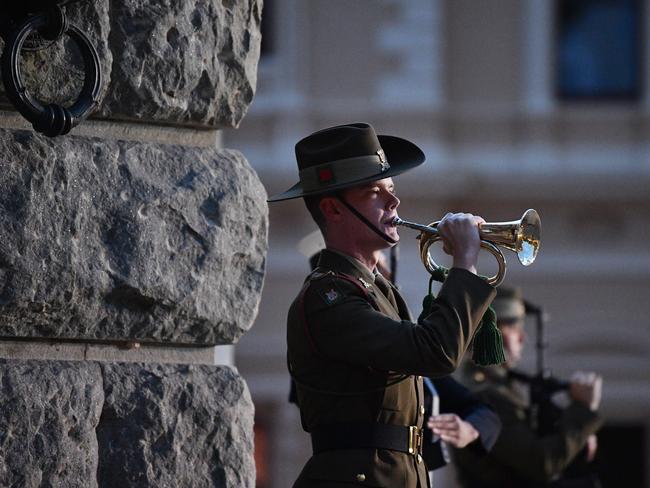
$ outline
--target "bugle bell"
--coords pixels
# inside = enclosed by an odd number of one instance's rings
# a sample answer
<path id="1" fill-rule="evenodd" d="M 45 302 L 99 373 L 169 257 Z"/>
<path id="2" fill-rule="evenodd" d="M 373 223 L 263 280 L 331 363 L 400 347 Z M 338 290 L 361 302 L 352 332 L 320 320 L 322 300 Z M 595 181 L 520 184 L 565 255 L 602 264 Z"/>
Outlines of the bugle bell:
<path id="1" fill-rule="evenodd" d="M 485 223 L 479 225 L 479 233 L 481 240 L 481 246 L 495 256 L 499 267 L 497 274 L 487 279 L 488 283 L 494 286 L 500 285 L 506 275 L 506 261 L 500 247 L 515 252 L 523 265 L 527 266 L 533 263 L 539 250 L 540 244 L 541 221 L 537 211 L 533 209 L 528 209 L 519 220 L 507 222 Z M 432 258 L 429 252 L 430 246 L 441 239 L 437 229 L 438 221 L 425 225 L 407 221 L 397 217 L 393 220 L 395 225 L 408 227 L 421 232 L 419 239 L 419 249 L 422 262 L 429 273 L 434 274 L 439 272 L 440 268 Z"/>

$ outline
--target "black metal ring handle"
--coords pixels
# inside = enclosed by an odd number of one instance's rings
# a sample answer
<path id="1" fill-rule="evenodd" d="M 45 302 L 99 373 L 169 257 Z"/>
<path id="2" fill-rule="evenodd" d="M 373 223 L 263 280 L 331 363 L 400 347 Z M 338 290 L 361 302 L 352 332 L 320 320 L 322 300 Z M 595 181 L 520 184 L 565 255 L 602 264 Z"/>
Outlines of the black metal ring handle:
<path id="1" fill-rule="evenodd" d="M 21 114 L 32 123 L 34 130 L 50 137 L 66 134 L 82 120 L 98 105 L 102 82 L 101 72 L 98 53 L 86 35 L 79 29 L 72 25 L 66 25 L 64 32 L 78 45 L 83 58 L 85 75 L 83 88 L 77 100 L 69 108 L 56 104 L 49 104 L 45 105 L 29 93 L 21 77 L 20 66 L 20 56 L 25 40 L 33 31 L 46 29 L 51 18 L 49 14 L 38 14 L 25 21 L 7 40 L 1 61 L 2 77 L 7 97 Z"/>

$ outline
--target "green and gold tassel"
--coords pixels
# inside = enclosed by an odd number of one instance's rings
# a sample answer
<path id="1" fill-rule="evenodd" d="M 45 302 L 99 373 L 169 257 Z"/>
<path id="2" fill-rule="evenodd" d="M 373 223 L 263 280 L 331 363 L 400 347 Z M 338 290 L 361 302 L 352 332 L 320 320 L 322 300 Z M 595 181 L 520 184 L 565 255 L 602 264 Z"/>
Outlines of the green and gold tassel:
<path id="1" fill-rule="evenodd" d="M 496 324 L 496 313 L 492 307 L 488 307 L 474 336 L 472 346 L 473 351 L 472 356 L 472 360 L 477 364 L 483 366 L 505 363 L 505 357 L 503 349 L 503 341 L 501 333 Z M 433 281 L 444 282 L 449 272 L 448 268 L 439 267 L 437 274 L 432 274 L 429 282 L 428 293 L 423 300 L 423 309 L 418 318 L 418 324 L 431 313 L 434 305 L 435 297 L 432 292 L 432 287 Z"/>

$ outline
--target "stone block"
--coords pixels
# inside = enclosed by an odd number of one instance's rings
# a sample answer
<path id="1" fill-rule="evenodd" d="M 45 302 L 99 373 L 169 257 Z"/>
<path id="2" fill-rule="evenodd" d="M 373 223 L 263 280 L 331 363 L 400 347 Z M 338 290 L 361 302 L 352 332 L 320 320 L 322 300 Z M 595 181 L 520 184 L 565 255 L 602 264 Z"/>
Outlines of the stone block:
<path id="1" fill-rule="evenodd" d="M 235 151 L 76 137 L 59 138 L 54 141 L 27 131 L 0 130 L 0 188 L 4 188 L 0 196 L 0 336 L 147 342 L 205 345 L 234 343 L 252 324 L 260 299 L 267 246 L 267 211 L 265 190 L 243 156 Z"/>
<path id="2" fill-rule="evenodd" d="M 88 488 L 97 487 L 98 450 L 96 430 L 100 417 L 104 396 L 99 365 L 95 363 L 52 361 L 26 361 L 0 360 L 0 383 L 2 387 L 0 398 L 0 485 L 27 488 L 54 486 Z"/>
<path id="3" fill-rule="evenodd" d="M 97 434 L 99 449 L 99 461 L 98 478 L 103 488 L 154 487 L 183 488 L 204 487 L 235 488 L 254 487 L 255 471 L 253 456 L 253 405 L 246 385 L 236 371 L 229 367 L 121 364 L 102 364 L 105 392 L 105 402 Z"/>
<path id="4" fill-rule="evenodd" d="M 253 454 L 253 406 L 246 384 L 233 368 L 222 366 L 173 365 L 76 361 L 0 360 L 0 381 L 3 387 L 0 400 L 0 485 L 33 488 L 46 486 L 122 488 L 134 487 L 207 488 L 253 487 L 255 478 Z"/>
<path id="5" fill-rule="evenodd" d="M 83 30 L 97 47 L 105 83 L 101 105 L 93 117 L 99 119 L 124 120 L 215 128 L 236 127 L 243 117 L 254 96 L 261 39 L 260 28 L 262 0 L 210 0 L 194 2 L 179 0 L 100 0 L 70 3 L 66 8 L 70 22 Z M 41 100 L 69 105 L 83 86 L 82 64 L 72 42 L 64 40 L 39 51 L 23 53 L 23 71 L 29 90 Z M 0 86 L 0 107 L 11 108 Z"/>

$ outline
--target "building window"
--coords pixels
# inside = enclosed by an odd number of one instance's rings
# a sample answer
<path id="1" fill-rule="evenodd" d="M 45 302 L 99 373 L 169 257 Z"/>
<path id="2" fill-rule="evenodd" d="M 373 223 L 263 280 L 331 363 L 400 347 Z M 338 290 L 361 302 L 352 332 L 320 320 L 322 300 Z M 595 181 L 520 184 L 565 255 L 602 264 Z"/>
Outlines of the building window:
<path id="1" fill-rule="evenodd" d="M 640 0 L 556 0 L 556 93 L 561 100 L 599 99 L 608 100 L 614 99 L 637 100 L 641 95 L 642 51 L 641 46 L 642 6 Z"/>

